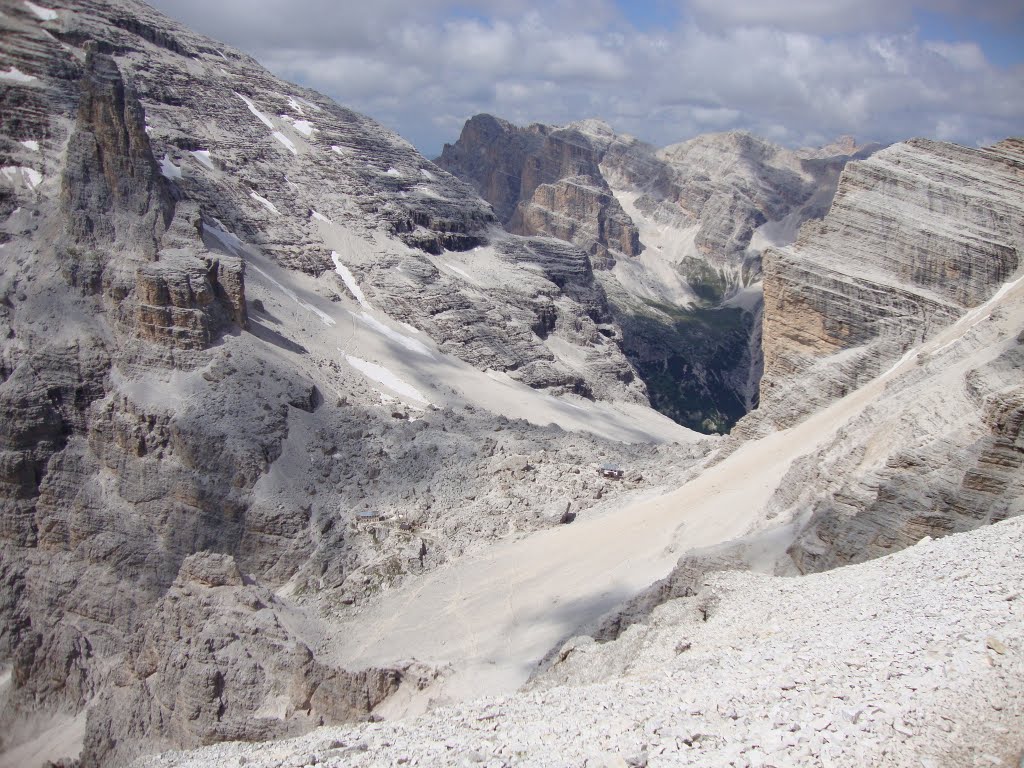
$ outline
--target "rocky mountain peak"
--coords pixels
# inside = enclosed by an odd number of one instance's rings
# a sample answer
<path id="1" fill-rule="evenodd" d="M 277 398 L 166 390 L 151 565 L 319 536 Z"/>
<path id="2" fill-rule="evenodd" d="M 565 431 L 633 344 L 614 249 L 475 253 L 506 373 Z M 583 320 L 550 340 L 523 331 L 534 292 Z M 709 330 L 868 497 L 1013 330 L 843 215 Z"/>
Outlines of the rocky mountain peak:
<path id="1" fill-rule="evenodd" d="M 158 240 L 173 216 L 173 203 L 154 157 L 146 131 L 144 111 L 133 88 L 125 82 L 116 62 L 110 56 L 100 52 L 95 41 L 86 45 L 76 122 L 68 146 L 62 182 L 61 202 L 69 222 L 69 234 L 77 241 L 117 240 L 146 258 L 155 258 Z"/>

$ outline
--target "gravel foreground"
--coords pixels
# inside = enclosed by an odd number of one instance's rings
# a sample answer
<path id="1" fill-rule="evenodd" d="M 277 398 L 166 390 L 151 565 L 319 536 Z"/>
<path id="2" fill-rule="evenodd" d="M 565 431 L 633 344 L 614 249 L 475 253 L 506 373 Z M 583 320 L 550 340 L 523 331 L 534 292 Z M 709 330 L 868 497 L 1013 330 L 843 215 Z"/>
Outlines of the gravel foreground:
<path id="1" fill-rule="evenodd" d="M 672 601 L 657 609 L 647 626 L 633 626 L 616 642 L 599 645 L 580 637 L 564 645 L 561 662 L 524 692 L 433 711 L 417 719 L 319 730 L 294 740 L 262 744 L 222 744 L 187 753 L 174 752 L 139 760 L 138 768 L 218 766 L 298 767 L 305 766 L 479 765 L 484 766 L 909 766 L 924 768 L 1022 765 L 1024 728 L 1024 520 L 1014 519 L 968 533 L 922 543 L 886 558 L 807 577 L 783 578 L 732 572 L 711 574 L 696 597 Z"/>

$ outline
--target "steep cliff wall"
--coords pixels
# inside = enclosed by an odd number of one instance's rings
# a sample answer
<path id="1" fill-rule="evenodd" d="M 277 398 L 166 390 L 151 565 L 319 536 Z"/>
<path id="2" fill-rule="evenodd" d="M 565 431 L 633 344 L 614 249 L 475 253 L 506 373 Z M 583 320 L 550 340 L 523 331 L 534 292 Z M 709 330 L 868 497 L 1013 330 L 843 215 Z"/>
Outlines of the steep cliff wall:
<path id="1" fill-rule="evenodd" d="M 589 253 L 596 269 L 609 269 L 617 257 L 636 256 L 640 249 L 638 232 L 601 174 L 600 163 L 612 144 L 622 141 L 601 121 L 583 121 L 563 128 L 537 124 L 522 128 L 488 115 L 478 115 L 467 121 L 456 145 L 446 144 L 437 164 L 471 184 L 494 208 L 503 225 L 511 232 L 526 235 L 546 235 L 574 243 Z"/>
<path id="2" fill-rule="evenodd" d="M 765 374 L 762 383 L 762 413 L 757 417 L 784 425 L 877 375 L 909 349 L 987 298 L 1018 269 L 1024 244 L 1024 202 L 1021 191 L 1024 144 L 1013 139 L 986 149 L 973 149 L 917 139 L 893 146 L 865 161 L 851 164 L 844 172 L 833 205 L 824 220 L 805 224 L 795 245 L 767 251 L 764 256 L 764 337 Z"/>

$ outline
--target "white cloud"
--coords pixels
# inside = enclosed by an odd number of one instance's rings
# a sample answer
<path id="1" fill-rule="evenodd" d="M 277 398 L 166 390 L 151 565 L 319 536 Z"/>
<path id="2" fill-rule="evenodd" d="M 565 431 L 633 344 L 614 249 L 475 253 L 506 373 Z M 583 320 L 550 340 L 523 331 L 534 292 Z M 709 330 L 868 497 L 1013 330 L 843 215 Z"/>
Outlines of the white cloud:
<path id="1" fill-rule="evenodd" d="M 699 20 L 712 26 L 768 26 L 780 29 L 828 35 L 870 32 L 890 32 L 909 23 L 915 11 L 926 11 L 998 21 L 1021 18 L 1020 0 L 689 0 L 683 5 Z"/>
<path id="2" fill-rule="evenodd" d="M 173 13 L 249 51 L 279 75 L 309 85 L 386 123 L 430 155 L 455 138 L 464 119 L 487 111 L 518 123 L 567 121 L 600 116 L 617 128 L 658 144 L 669 144 L 709 130 L 745 129 L 788 144 L 821 141 L 847 132 L 863 139 L 894 140 L 914 135 L 936 136 L 973 144 L 982 138 L 1024 131 L 1024 67 L 1006 71 L 990 64 L 978 43 L 927 40 L 911 25 L 911 0 L 691 0 L 675 26 L 639 32 L 605 0 L 560 0 L 542 5 L 533 0 L 423 0 L 417 3 L 383 0 L 368 4 L 336 3 L 329 0 L 225 0 L 215 6 L 196 0 L 161 0 Z M 982 16 L 1013 18 L 1011 0 L 988 0 L 977 5 Z M 930 0 L 926 7 L 949 13 L 964 13 L 964 0 Z"/>

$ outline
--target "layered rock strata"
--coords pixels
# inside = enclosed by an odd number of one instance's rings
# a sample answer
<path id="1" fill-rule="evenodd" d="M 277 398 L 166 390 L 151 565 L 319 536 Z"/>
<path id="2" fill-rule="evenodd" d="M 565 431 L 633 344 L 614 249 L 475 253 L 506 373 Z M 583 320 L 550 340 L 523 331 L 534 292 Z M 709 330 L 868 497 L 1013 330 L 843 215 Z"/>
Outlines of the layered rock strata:
<path id="1" fill-rule="evenodd" d="M 769 249 L 764 256 L 765 307 L 763 333 L 765 372 L 762 387 L 763 418 L 785 426 L 829 399 L 849 391 L 877 375 L 908 350 L 989 297 L 1019 268 L 1024 241 L 1024 200 L 1020 182 L 1024 144 L 1012 139 L 986 149 L 973 149 L 921 139 L 893 146 L 868 160 L 847 166 L 831 209 L 824 220 L 805 224 L 796 243 L 784 249 Z"/>
<path id="2" fill-rule="evenodd" d="M 502 223 L 510 232 L 527 235 L 546 235 L 574 243 L 588 252 L 598 268 L 611 268 L 616 256 L 637 256 L 640 250 L 638 231 L 621 207 L 604 178 L 599 166 L 608 148 L 617 138 L 608 125 L 597 121 L 588 121 L 560 128 L 538 124 L 523 128 L 485 114 L 476 116 L 467 121 L 457 144 L 445 146 L 437 164 L 467 181 L 491 204 Z"/>

